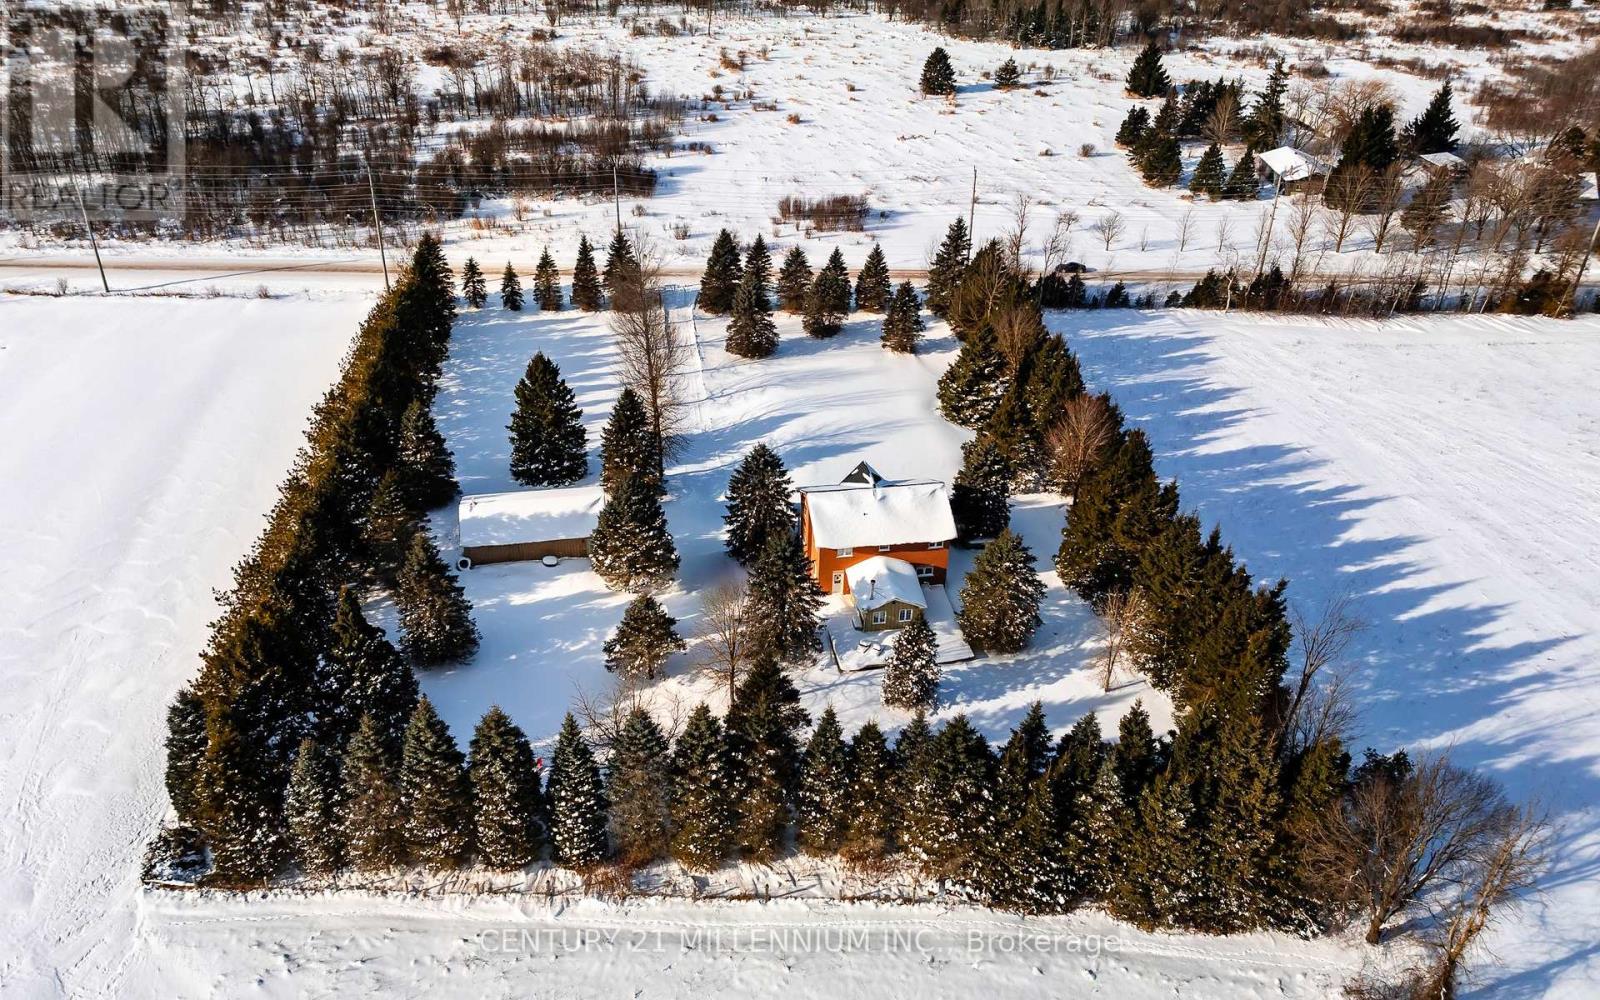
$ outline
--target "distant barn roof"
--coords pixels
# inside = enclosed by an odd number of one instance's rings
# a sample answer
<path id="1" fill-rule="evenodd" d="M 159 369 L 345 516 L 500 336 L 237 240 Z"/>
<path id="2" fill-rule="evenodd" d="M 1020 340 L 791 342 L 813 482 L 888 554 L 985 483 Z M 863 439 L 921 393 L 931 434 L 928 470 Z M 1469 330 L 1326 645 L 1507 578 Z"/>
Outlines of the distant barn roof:
<path id="1" fill-rule="evenodd" d="M 599 486 L 580 486 L 554 489 L 542 489 L 461 497 L 458 508 L 460 539 L 462 547 L 506 545 L 534 542 L 586 538 L 593 532 L 605 496 Z"/>
<path id="2" fill-rule="evenodd" d="M 820 547 L 836 549 L 946 541 L 957 537 L 946 484 L 932 480 L 888 481 L 865 463 L 860 464 L 841 483 L 801 488 L 809 515 L 814 541 Z"/>
<path id="3" fill-rule="evenodd" d="M 1466 162 L 1459 156 L 1450 152 L 1435 152 L 1421 155 L 1420 160 L 1434 167 L 1445 169 L 1459 169 L 1466 167 Z"/>
<path id="4" fill-rule="evenodd" d="M 1600 172 L 1593 172 L 1586 174 L 1580 175 L 1581 186 L 1580 199 L 1592 201 L 1600 200 Z"/>
<path id="5" fill-rule="evenodd" d="M 874 556 L 848 567 L 845 571 L 854 603 L 860 610 L 872 610 L 894 602 L 898 602 L 925 609 L 927 605 L 915 570 L 907 561 L 881 556 Z"/>
<path id="6" fill-rule="evenodd" d="M 1283 146 L 1256 155 L 1257 161 L 1263 164 L 1283 181 L 1297 181 L 1320 175 L 1327 172 L 1327 167 L 1319 160 L 1293 147 Z"/>

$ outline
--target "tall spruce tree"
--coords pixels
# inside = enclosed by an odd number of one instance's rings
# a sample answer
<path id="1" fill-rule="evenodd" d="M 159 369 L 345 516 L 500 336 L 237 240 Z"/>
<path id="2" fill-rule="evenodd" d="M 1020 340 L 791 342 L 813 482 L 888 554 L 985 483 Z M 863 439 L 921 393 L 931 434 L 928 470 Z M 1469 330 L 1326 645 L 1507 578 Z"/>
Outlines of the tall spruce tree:
<path id="1" fill-rule="evenodd" d="M 389 738 L 369 717 L 363 717 L 344 754 L 342 767 L 343 785 L 342 833 L 349 861 L 357 870 L 372 871 L 394 867 L 407 861 L 407 841 L 405 835 L 405 820 L 398 780 L 398 749 L 388 742 Z"/>
<path id="2" fill-rule="evenodd" d="M 744 268 L 740 280 L 742 284 L 747 278 L 752 284 L 755 301 L 770 312 L 773 279 L 771 254 L 763 236 L 758 233 L 751 243 L 745 257 Z"/>
<path id="3" fill-rule="evenodd" d="M 542 252 L 536 266 L 534 296 L 540 310 L 547 312 L 560 311 L 564 306 L 559 270 L 547 246 Z"/>
<path id="4" fill-rule="evenodd" d="M 462 274 L 462 295 L 473 309 L 480 309 L 486 304 L 488 295 L 484 274 L 474 258 L 469 257 L 463 265 Z"/>
<path id="5" fill-rule="evenodd" d="M 1198 163 L 1190 181 L 1190 189 L 1197 194 L 1205 194 L 1215 201 L 1221 199 L 1226 178 L 1226 167 L 1221 148 L 1217 143 L 1213 142 L 1208 146 Z"/>
<path id="6" fill-rule="evenodd" d="M 742 279 L 742 263 L 740 250 L 732 233 L 725 228 L 720 231 L 713 244 L 700 285 L 697 304 L 700 309 L 714 315 L 725 315 L 733 309 L 735 293 Z"/>
<path id="7" fill-rule="evenodd" d="M 619 226 L 616 230 L 608 248 L 607 257 L 602 274 L 602 281 L 605 289 L 615 299 L 619 289 L 624 289 L 636 281 L 640 272 L 640 264 L 631 240 Z"/>
<path id="8" fill-rule="evenodd" d="M 468 773 L 472 796 L 473 831 L 478 852 L 484 864 L 498 870 L 513 871 L 538 860 L 549 821 L 533 750 L 525 734 L 498 705 L 491 707 L 480 720 L 471 739 Z"/>
<path id="9" fill-rule="evenodd" d="M 797 731 L 809 722 L 796 688 L 783 672 L 774 650 L 760 650 L 734 693 L 726 721 L 740 795 L 739 843 L 746 856 L 758 860 L 770 859 L 781 849 L 792 809 L 799 774 L 800 754 Z"/>
<path id="10" fill-rule="evenodd" d="M 955 520 L 958 536 L 964 542 L 995 538 L 1009 526 L 1009 504 L 1012 469 L 991 434 L 983 434 L 962 446 L 963 462 L 951 488 L 951 510 Z"/>
<path id="11" fill-rule="evenodd" d="M 402 648 L 414 664 L 429 666 L 466 659 L 476 652 L 481 638 L 471 618 L 471 607 L 454 575 L 444 564 L 427 532 L 418 531 L 399 575 L 395 596 L 402 635 Z"/>
<path id="12" fill-rule="evenodd" d="M 903 815 L 902 836 L 907 852 L 926 876 L 968 884 L 973 881 L 978 840 L 973 834 L 983 828 L 993 784 L 994 757 L 986 739 L 972 727 L 965 715 L 958 715 L 941 729 L 922 754 L 917 771 L 909 776 L 908 803 Z"/>
<path id="13" fill-rule="evenodd" d="M 613 743 L 611 757 L 606 770 L 606 794 L 609 805 L 608 820 L 614 851 L 620 862 L 626 865 L 644 864 L 663 856 L 668 852 L 670 831 L 671 774 L 668 741 L 647 710 L 637 706 L 628 716 Z"/>
<path id="14" fill-rule="evenodd" d="M 519 276 L 508 261 L 503 271 L 500 289 L 500 297 L 503 308 L 512 311 L 519 311 L 523 308 L 524 300 L 523 292 Z"/>
<path id="15" fill-rule="evenodd" d="M 1131 586 L 1142 550 L 1176 513 L 1177 489 L 1170 484 L 1164 486 L 1156 479 L 1147 438 L 1140 429 L 1126 433 L 1116 447 L 1082 479 L 1069 512 L 1055 562 L 1061 580 L 1098 609 L 1112 593 L 1126 592 Z"/>
<path id="16" fill-rule="evenodd" d="M 361 526 L 361 542 L 375 577 L 387 585 L 392 585 L 409 548 L 412 535 L 419 529 L 418 515 L 408 499 L 399 472 L 391 467 L 379 480 Z"/>
<path id="17" fill-rule="evenodd" d="M 531 486 L 556 486 L 574 483 L 587 475 L 587 437 L 582 422 L 582 413 L 556 365 L 541 352 L 535 354 L 515 389 L 516 408 L 508 425 L 511 441 L 511 473 L 518 482 Z"/>
<path id="18" fill-rule="evenodd" d="M 849 747 L 849 767 L 847 777 L 850 824 L 839 853 L 851 864 L 870 864 L 881 860 L 894 850 L 897 817 L 895 809 L 895 760 L 882 732 L 875 722 L 869 721 L 858 730 Z"/>
<path id="19" fill-rule="evenodd" d="M 942 318 L 946 316 L 949 304 L 961 280 L 971 253 L 971 240 L 965 220 L 959 217 L 952 222 L 929 267 L 926 292 L 926 305 L 934 315 Z"/>
<path id="20" fill-rule="evenodd" d="M 963 343 L 956 359 L 939 379 L 937 393 L 941 415 L 959 426 L 975 428 L 985 425 L 996 412 L 1008 388 L 1005 359 L 1000 353 L 991 327 L 986 324 Z"/>
<path id="21" fill-rule="evenodd" d="M 726 737 L 721 722 L 703 702 L 690 715 L 673 751 L 672 763 L 673 795 L 671 806 L 671 852 L 674 859 L 694 870 L 713 870 L 721 865 L 733 849 L 736 834 L 737 812 L 732 794 L 735 785 Z"/>
<path id="22" fill-rule="evenodd" d="M 339 823 L 342 812 L 342 790 L 337 763 L 318 742 L 308 737 L 301 742 L 289 780 L 286 793 L 285 813 L 295 860 L 304 874 L 319 876 L 331 874 L 344 865 L 344 845 Z"/>
<path id="23" fill-rule="evenodd" d="M 926 756 L 933 740 L 933 732 L 924 711 L 917 710 L 911 721 L 900 732 L 893 750 L 893 794 L 897 819 L 902 827 L 910 818 L 910 810 L 914 808 L 913 797 L 916 792 L 916 786 L 927 768 Z"/>
<path id="24" fill-rule="evenodd" d="M 771 538 L 793 534 L 795 529 L 795 515 L 789 499 L 794 487 L 778 453 L 764 443 L 759 443 L 750 450 L 730 477 L 726 493 L 725 542 L 731 556 L 747 565 L 765 550 Z"/>
<path id="25" fill-rule="evenodd" d="M 911 711 L 929 711 L 936 706 L 941 673 L 937 661 L 937 638 L 925 618 L 918 617 L 901 630 L 894 642 L 884 675 L 882 695 L 885 705 Z"/>
<path id="26" fill-rule="evenodd" d="M 273 876 L 288 858 L 290 845 L 284 823 L 281 798 L 282 774 L 274 757 L 246 738 L 244 720 L 248 710 L 239 706 L 210 705 L 208 709 L 206 750 L 196 775 L 196 820 L 212 858 L 211 878 L 224 883 L 261 880 Z"/>
<path id="27" fill-rule="evenodd" d="M 731 305 L 732 316 L 728 325 L 725 346 L 728 352 L 740 357 L 756 359 L 769 357 L 777 350 L 778 334 L 769 310 L 767 292 L 755 268 L 751 267 L 745 271 L 734 293 Z"/>
<path id="28" fill-rule="evenodd" d="M 1452 87 L 1450 80 L 1446 80 L 1432 98 L 1422 114 L 1407 125 L 1405 138 L 1416 154 L 1454 152 L 1457 144 L 1456 138 L 1459 126 L 1453 114 Z"/>
<path id="29" fill-rule="evenodd" d="M 812 271 L 804 250 L 798 246 L 791 249 L 786 256 L 778 277 L 776 289 L 780 307 L 788 314 L 802 314 L 805 310 L 807 297 L 813 278 Z"/>
<path id="30" fill-rule="evenodd" d="M 1241 130 L 1248 145 L 1254 149 L 1266 150 L 1277 147 L 1283 138 L 1285 127 L 1285 115 L 1283 102 L 1288 86 L 1288 73 L 1284 60 L 1280 57 L 1275 63 L 1262 90 L 1257 96 L 1241 125 Z"/>
<path id="31" fill-rule="evenodd" d="M 1124 118 L 1115 135 L 1115 143 L 1123 148 L 1131 150 L 1140 146 L 1151 126 L 1151 117 L 1147 108 L 1140 105 L 1133 105 Z"/>
<path id="32" fill-rule="evenodd" d="M 583 870 L 599 863 L 607 857 L 607 806 L 599 767 L 573 716 L 569 712 L 564 719 L 553 755 L 547 789 L 551 819 L 550 838 L 553 861 L 565 867 Z"/>
<path id="33" fill-rule="evenodd" d="M 405 834 L 409 855 L 416 862 L 437 867 L 452 867 L 462 863 L 472 844 L 473 814 L 471 788 L 467 777 L 465 760 L 447 726 L 425 696 L 420 699 L 406 729 L 399 776 L 401 803 L 405 818 Z"/>
<path id="34" fill-rule="evenodd" d="M 979 838 L 975 876 L 976 890 L 992 904 L 1028 913 L 1052 912 L 1066 908 L 1070 873 L 1057 847 L 1057 823 L 1051 791 L 1033 766 L 1027 747 L 1028 733 L 1016 729 L 1000 755 L 991 800 Z"/>
<path id="35" fill-rule="evenodd" d="M 625 479 L 637 478 L 656 486 L 659 467 L 656 438 L 651 429 L 648 416 L 639 395 L 630 387 L 624 387 L 619 394 L 601 436 L 601 485 L 608 493 L 617 491 Z"/>
<path id="36" fill-rule="evenodd" d="M 1260 183 L 1255 167 L 1253 150 L 1247 147 L 1230 172 L 1223 186 L 1222 196 L 1226 200 L 1252 200 L 1258 195 Z"/>
<path id="37" fill-rule="evenodd" d="M 396 470 L 404 500 L 414 510 L 429 510 L 451 502 L 458 493 L 453 458 L 435 424 L 430 407 L 417 398 L 411 402 L 404 413 L 401 423 Z"/>
<path id="38" fill-rule="evenodd" d="M 607 670 L 632 679 L 653 679 L 664 670 L 665 662 L 672 652 L 685 650 L 686 644 L 675 629 L 677 623 L 652 596 L 646 594 L 635 598 L 627 607 L 616 629 L 603 645 Z"/>
<path id="39" fill-rule="evenodd" d="M 799 535 L 793 532 L 771 536 L 751 568 L 748 586 L 748 609 L 762 641 L 785 662 L 805 664 L 811 661 L 822 648 L 819 633 L 821 622 L 819 612 L 823 598 Z"/>
<path id="40" fill-rule="evenodd" d="M 908 281 L 901 283 L 890 298 L 882 328 L 881 341 L 885 348 L 897 353 L 914 354 L 925 326 L 921 316 L 921 303 L 913 285 Z"/>
<path id="41" fill-rule="evenodd" d="M 354 588 L 342 587 L 330 643 L 318 666 L 315 697 L 317 707 L 316 730 L 322 743 L 329 748 L 341 748 L 365 715 L 370 717 L 391 748 L 397 751 L 407 722 L 418 700 L 418 685 L 414 674 L 381 630 L 367 621 Z"/>
<path id="42" fill-rule="evenodd" d="M 1139 162 L 1142 177 L 1146 183 L 1155 186 L 1169 186 L 1177 182 L 1182 173 L 1181 149 L 1176 137 L 1168 133 L 1157 133 L 1146 140 L 1142 147 Z"/>
<path id="43" fill-rule="evenodd" d="M 1163 66 L 1161 50 L 1152 39 L 1141 51 L 1135 60 L 1126 79 L 1126 89 L 1131 95 L 1141 98 L 1151 98 L 1166 95 L 1171 86 L 1170 79 Z"/>
<path id="44" fill-rule="evenodd" d="M 824 267 L 819 270 L 807 294 L 803 327 L 809 336 L 821 338 L 831 337 L 839 333 L 844 319 L 850 310 L 850 298 L 851 292 L 848 274 L 841 251 L 835 249 Z"/>
<path id="45" fill-rule="evenodd" d="M 612 589 L 648 592 L 665 587 L 677 573 L 679 557 L 655 486 L 630 476 L 607 498 L 588 543 L 589 557 L 594 570 Z"/>
<path id="46" fill-rule="evenodd" d="M 851 801 L 849 784 L 850 764 L 848 751 L 836 713 L 830 705 L 819 719 L 804 752 L 796 808 L 796 840 L 801 848 L 812 854 L 832 854 L 839 851 L 849 831 L 851 816 Z"/>
<path id="47" fill-rule="evenodd" d="M 581 235 L 572 277 L 572 302 L 574 306 L 586 312 L 599 311 L 603 305 L 603 291 L 595 261 L 593 248 L 586 235 Z"/>
<path id="48" fill-rule="evenodd" d="M 858 274 L 855 287 L 855 308 L 872 313 L 883 313 L 888 307 L 893 287 L 885 255 L 880 243 L 875 242 Z"/>
<path id="49" fill-rule="evenodd" d="M 948 54 L 943 47 L 936 47 L 925 61 L 919 81 L 919 88 L 924 95 L 937 96 L 950 96 L 956 93 L 955 71 Z"/>
<path id="50" fill-rule="evenodd" d="M 996 653 L 1013 653 L 1024 648 L 1042 621 L 1038 610 L 1045 588 L 1035 569 L 1034 558 L 1019 537 L 1007 528 L 980 553 L 967 577 L 961 596 L 962 609 L 958 618 L 963 634 L 985 650 Z"/>
<path id="51" fill-rule="evenodd" d="M 179 821 L 182 825 L 194 825 L 199 807 L 197 782 L 200 767 L 207 751 L 206 716 L 203 701 L 191 687 L 182 688 L 168 709 L 167 718 L 168 731 L 165 741 L 166 762 L 164 776 L 166 789 Z"/>

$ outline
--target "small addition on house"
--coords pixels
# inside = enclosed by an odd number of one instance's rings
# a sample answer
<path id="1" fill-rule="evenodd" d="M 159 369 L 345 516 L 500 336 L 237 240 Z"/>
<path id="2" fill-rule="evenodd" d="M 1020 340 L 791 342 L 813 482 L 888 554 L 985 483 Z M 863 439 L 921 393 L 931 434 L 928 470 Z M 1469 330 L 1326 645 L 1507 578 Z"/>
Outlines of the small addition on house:
<path id="1" fill-rule="evenodd" d="M 855 612 L 855 627 L 868 632 L 903 627 L 926 616 L 927 600 L 916 572 L 907 561 L 880 556 L 874 556 L 849 566 L 845 573 Z"/>
<path id="2" fill-rule="evenodd" d="M 474 564 L 543 559 L 547 557 L 586 557 L 588 540 L 595 527 L 605 498 L 600 486 L 584 486 L 465 496 L 458 502 L 459 534 L 464 558 Z"/>

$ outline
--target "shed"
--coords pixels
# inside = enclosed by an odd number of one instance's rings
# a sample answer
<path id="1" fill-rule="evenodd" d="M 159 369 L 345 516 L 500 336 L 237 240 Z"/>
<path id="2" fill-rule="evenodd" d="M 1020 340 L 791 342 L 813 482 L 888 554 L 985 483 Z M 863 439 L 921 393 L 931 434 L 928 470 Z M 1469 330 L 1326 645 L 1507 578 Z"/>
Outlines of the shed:
<path id="1" fill-rule="evenodd" d="M 541 559 L 545 557 L 584 557 L 605 498 L 599 485 L 464 496 L 458 506 L 459 534 L 464 558 L 475 564 Z"/>
<path id="2" fill-rule="evenodd" d="M 1457 174 L 1465 173 L 1467 169 L 1466 161 L 1456 154 L 1449 152 L 1436 152 L 1419 155 L 1418 159 L 1421 166 L 1424 170 L 1434 174 L 1446 173 Z"/>
<path id="3" fill-rule="evenodd" d="M 1328 173 L 1328 167 L 1320 160 L 1300 150 L 1286 145 L 1255 155 L 1258 176 L 1265 182 L 1277 184 L 1288 188 L 1320 177 Z"/>
<path id="4" fill-rule="evenodd" d="M 871 631 L 901 627 L 925 615 L 927 603 L 916 569 L 904 560 L 874 555 L 850 566 L 846 570 L 852 600 L 856 610 L 857 627 Z"/>

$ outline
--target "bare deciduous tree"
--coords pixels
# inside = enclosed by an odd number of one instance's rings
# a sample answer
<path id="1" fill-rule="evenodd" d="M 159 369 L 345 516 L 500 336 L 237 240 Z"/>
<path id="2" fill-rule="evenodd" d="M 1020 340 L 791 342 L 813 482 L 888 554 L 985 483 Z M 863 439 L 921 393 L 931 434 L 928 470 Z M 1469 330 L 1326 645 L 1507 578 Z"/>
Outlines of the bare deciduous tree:
<path id="1" fill-rule="evenodd" d="M 1139 590 L 1115 591 L 1104 600 L 1099 619 L 1106 643 L 1099 667 L 1102 690 L 1108 693 L 1111 689 L 1112 681 L 1126 645 L 1126 639 L 1142 614 L 1142 598 Z"/>
<path id="2" fill-rule="evenodd" d="M 640 276 L 638 285 L 613 292 L 614 310 L 611 325 L 617 346 L 622 384 L 634 390 L 644 404 L 651 428 L 657 440 L 658 475 L 665 480 L 665 462 L 676 450 L 684 416 L 689 404 L 684 383 L 691 361 L 690 347 L 671 318 L 660 289 L 645 275 Z"/>
<path id="3" fill-rule="evenodd" d="M 1195 207 L 1189 206 L 1178 220 L 1177 236 L 1178 244 L 1177 249 L 1181 252 L 1186 251 L 1188 242 L 1193 238 L 1195 221 Z"/>
<path id="4" fill-rule="evenodd" d="M 573 698 L 572 711 L 584 726 L 586 738 L 602 756 L 608 753 L 632 713 L 639 708 L 650 712 L 670 741 L 675 738 L 687 716 L 683 699 L 674 692 L 648 691 L 635 680 L 624 676 L 617 676 L 606 690 L 596 693 L 577 688 Z"/>
<path id="5" fill-rule="evenodd" d="M 756 645 L 755 625 L 750 616 L 747 591 L 743 582 L 727 582 L 712 587 L 702 597 L 702 614 L 696 633 L 699 640 L 697 661 L 702 668 L 715 675 L 725 683 L 730 701 Z"/>
<path id="6" fill-rule="evenodd" d="M 1285 717 L 1285 729 L 1293 734 L 1301 728 L 1300 714 L 1319 675 L 1329 668 L 1340 664 L 1352 641 L 1367 627 L 1367 623 L 1354 613 L 1353 598 L 1348 594 L 1338 594 L 1324 603 L 1314 616 L 1297 603 L 1290 610 L 1295 639 L 1300 651 L 1300 669 Z"/>
<path id="7" fill-rule="evenodd" d="M 1397 162 L 1375 175 L 1371 190 L 1370 215 L 1367 221 L 1368 232 L 1372 236 L 1375 252 L 1382 253 L 1385 244 L 1394 227 L 1404 191 L 1403 166 Z"/>
<path id="8" fill-rule="evenodd" d="M 1126 225 L 1121 214 L 1114 210 L 1098 218 L 1091 227 L 1092 231 L 1099 237 L 1105 250 L 1109 252 L 1113 244 L 1122 234 Z"/>
<path id="9" fill-rule="evenodd" d="M 1085 476 L 1115 439 L 1118 428 L 1115 414 L 1107 396 L 1081 394 L 1068 401 L 1059 420 L 1047 431 L 1047 445 L 1050 450 L 1052 480 L 1063 495 L 1073 495 Z"/>

